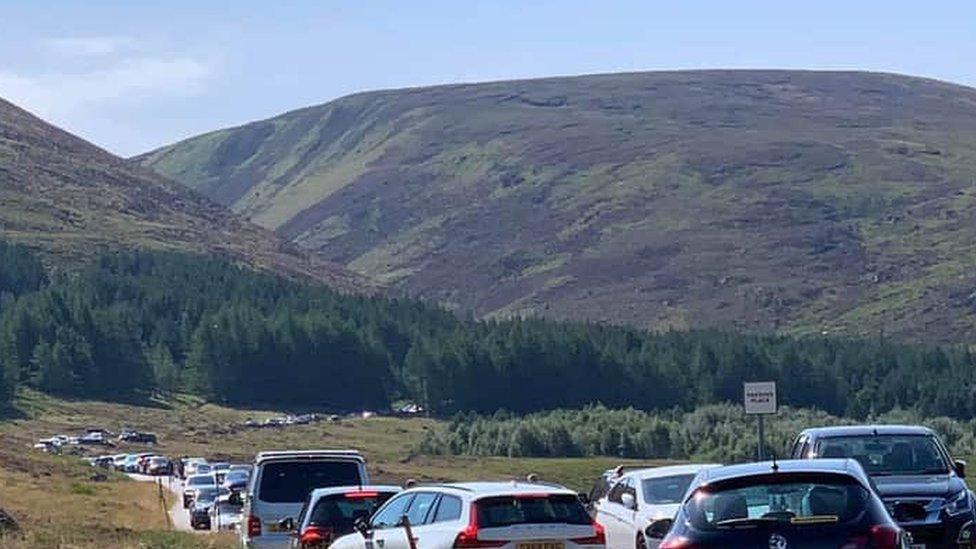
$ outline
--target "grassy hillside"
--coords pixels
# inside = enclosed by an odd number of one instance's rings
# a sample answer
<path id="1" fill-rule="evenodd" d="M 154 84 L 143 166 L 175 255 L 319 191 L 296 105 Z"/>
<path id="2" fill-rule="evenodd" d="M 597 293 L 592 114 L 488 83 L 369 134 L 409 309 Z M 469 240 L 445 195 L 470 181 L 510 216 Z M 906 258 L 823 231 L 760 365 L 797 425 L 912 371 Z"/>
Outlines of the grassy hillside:
<path id="1" fill-rule="evenodd" d="M 968 340 L 974 335 L 976 274 L 970 268 L 976 255 L 976 90 L 914 77 L 867 73 L 708 71 L 603 75 L 364 93 L 236 128 L 211 133 L 144 155 L 140 162 L 202 192 L 305 248 L 410 293 L 485 315 L 529 314 L 629 323 L 645 327 L 730 326 L 741 329 L 780 329 L 798 332 L 895 333 L 921 338 Z"/>
<path id="2" fill-rule="evenodd" d="M 187 251 L 225 256 L 252 266 L 292 276 L 322 280 L 343 288 L 370 287 L 361 278 L 350 274 L 340 266 L 304 254 L 283 243 L 271 233 L 247 222 L 211 201 L 147 170 L 131 165 L 86 142 L 56 128 L 0 99 L 0 239 L 29 245 L 43 252 L 48 262 L 61 265 L 90 259 L 97 250 L 144 249 Z"/>

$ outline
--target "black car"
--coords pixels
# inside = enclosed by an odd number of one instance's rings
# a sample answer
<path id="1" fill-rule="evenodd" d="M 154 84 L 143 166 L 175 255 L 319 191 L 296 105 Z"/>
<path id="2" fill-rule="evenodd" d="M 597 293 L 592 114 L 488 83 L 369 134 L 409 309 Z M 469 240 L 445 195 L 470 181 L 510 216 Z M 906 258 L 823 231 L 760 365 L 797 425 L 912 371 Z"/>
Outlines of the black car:
<path id="1" fill-rule="evenodd" d="M 794 441 L 791 451 L 792 457 L 825 458 L 853 458 L 862 465 L 892 517 L 912 535 L 915 546 L 930 549 L 944 547 L 973 547 L 975 515 L 973 495 L 965 483 L 965 462 L 952 459 L 944 444 L 932 430 L 917 426 L 848 426 L 810 429 L 803 431 Z"/>
<path id="2" fill-rule="evenodd" d="M 157 444 L 158 440 L 154 433 L 150 433 L 133 431 L 123 431 L 119 436 L 119 441 L 133 443 Z"/>
<path id="3" fill-rule="evenodd" d="M 710 468 L 700 473 L 692 483 L 675 518 L 655 520 L 645 531 L 649 540 L 662 540 L 660 549 L 720 548 L 771 548 L 782 549 L 843 548 L 909 549 L 911 537 L 891 519 L 861 466 L 855 460 L 787 460 Z"/>

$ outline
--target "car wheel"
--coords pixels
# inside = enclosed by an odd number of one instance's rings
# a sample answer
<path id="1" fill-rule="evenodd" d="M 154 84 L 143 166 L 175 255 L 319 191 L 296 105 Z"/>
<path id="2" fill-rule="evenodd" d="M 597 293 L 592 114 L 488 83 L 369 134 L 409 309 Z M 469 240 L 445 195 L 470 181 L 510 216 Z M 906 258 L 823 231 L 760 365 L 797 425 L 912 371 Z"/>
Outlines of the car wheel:
<path id="1" fill-rule="evenodd" d="M 647 545 L 645 537 L 643 533 L 638 533 L 635 544 L 635 549 L 647 549 Z"/>

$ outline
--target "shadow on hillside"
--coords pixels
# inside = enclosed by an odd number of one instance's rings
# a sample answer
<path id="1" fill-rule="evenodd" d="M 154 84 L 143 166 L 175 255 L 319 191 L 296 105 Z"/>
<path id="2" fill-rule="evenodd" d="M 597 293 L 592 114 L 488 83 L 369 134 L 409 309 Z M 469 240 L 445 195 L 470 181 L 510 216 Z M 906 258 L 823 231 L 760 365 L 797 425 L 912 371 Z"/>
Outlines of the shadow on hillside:
<path id="1" fill-rule="evenodd" d="M 27 413 L 15 406 L 0 406 L 0 421 L 4 421 L 29 418 Z"/>

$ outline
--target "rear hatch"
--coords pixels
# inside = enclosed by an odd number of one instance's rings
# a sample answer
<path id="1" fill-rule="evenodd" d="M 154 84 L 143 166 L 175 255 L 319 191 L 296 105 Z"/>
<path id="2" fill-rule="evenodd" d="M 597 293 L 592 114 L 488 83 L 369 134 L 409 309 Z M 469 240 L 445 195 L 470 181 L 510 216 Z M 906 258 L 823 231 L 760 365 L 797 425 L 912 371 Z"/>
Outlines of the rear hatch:
<path id="1" fill-rule="evenodd" d="M 521 494 L 488 497 L 477 500 L 474 505 L 477 540 L 509 542 L 512 547 L 531 549 L 558 549 L 562 547 L 570 547 L 603 544 L 601 531 L 598 537 L 597 528 L 577 496 L 573 494 L 549 493 Z"/>
<path id="2" fill-rule="evenodd" d="M 278 458 L 261 463 L 256 474 L 253 497 L 250 503 L 250 515 L 261 521 L 261 536 L 288 539 L 288 532 L 280 530 L 277 523 L 287 517 L 296 518 L 310 492 L 317 488 L 360 485 L 369 481 L 364 477 L 365 470 L 361 461 L 353 458 L 331 457 L 302 457 L 298 458 Z"/>

